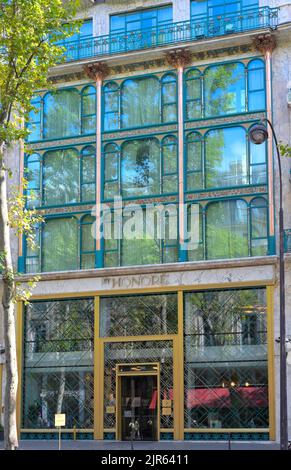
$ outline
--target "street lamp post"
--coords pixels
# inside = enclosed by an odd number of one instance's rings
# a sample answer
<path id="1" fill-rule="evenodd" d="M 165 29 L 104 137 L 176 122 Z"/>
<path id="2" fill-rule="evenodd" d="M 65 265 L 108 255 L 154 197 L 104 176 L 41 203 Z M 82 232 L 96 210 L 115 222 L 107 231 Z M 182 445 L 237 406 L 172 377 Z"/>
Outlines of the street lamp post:
<path id="1" fill-rule="evenodd" d="M 287 399 L 287 362 L 286 339 L 285 301 L 285 278 L 284 255 L 284 231 L 283 208 L 283 198 L 282 177 L 281 158 L 276 134 L 273 126 L 269 119 L 263 118 L 260 123 L 252 125 L 249 131 L 249 137 L 252 143 L 259 145 L 265 142 L 268 138 L 268 131 L 264 123 L 265 121 L 269 124 L 275 143 L 278 161 L 279 177 L 279 247 L 279 260 L 280 282 L 280 336 L 279 340 L 280 344 L 280 450 L 288 450 L 288 422 Z"/>

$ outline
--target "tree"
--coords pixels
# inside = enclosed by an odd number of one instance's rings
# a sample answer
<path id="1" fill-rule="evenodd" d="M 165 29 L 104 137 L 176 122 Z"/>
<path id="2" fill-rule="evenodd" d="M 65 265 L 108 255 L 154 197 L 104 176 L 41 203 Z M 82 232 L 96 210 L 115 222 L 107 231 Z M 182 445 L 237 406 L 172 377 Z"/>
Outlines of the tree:
<path id="1" fill-rule="evenodd" d="M 13 151 L 13 146 L 19 141 L 25 138 L 28 132 L 23 123 L 28 120 L 29 112 L 34 109 L 31 103 L 34 90 L 41 89 L 48 87 L 48 73 L 50 68 L 62 60 L 64 49 L 57 41 L 61 41 L 70 36 L 77 30 L 80 22 L 73 21 L 79 4 L 79 0 L 68 0 L 64 2 L 60 0 L 0 0 L 0 7 L 0 256 L 3 288 L 2 303 L 4 318 L 4 327 L 6 362 L 6 377 L 4 421 L 5 449 L 14 450 L 18 445 L 16 422 L 16 397 L 18 381 L 16 353 L 14 302 L 17 294 L 17 286 L 11 253 L 10 229 L 15 227 L 18 234 L 25 233 L 30 230 L 30 219 L 26 212 L 24 219 L 19 212 L 15 220 L 9 219 L 9 202 L 7 192 L 7 182 L 9 174 L 9 156 Z"/>

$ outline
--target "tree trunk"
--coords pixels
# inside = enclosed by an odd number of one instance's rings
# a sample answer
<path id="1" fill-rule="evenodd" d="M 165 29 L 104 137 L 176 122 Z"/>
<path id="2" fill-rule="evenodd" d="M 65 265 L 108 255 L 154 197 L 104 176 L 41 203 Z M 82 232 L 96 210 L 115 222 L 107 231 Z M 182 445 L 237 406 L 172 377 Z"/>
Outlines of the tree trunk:
<path id="1" fill-rule="evenodd" d="M 0 252 L 3 266 L 2 279 L 3 286 L 2 301 L 4 320 L 4 332 L 6 365 L 6 379 L 4 409 L 4 437 L 6 450 L 15 450 L 18 446 L 18 442 L 16 416 L 16 402 L 18 382 L 18 376 L 16 350 L 16 339 L 15 316 L 13 299 L 15 290 L 10 241 L 10 231 L 8 223 L 7 175 L 5 167 L 4 156 L 5 148 L 4 143 L 0 143 Z"/>

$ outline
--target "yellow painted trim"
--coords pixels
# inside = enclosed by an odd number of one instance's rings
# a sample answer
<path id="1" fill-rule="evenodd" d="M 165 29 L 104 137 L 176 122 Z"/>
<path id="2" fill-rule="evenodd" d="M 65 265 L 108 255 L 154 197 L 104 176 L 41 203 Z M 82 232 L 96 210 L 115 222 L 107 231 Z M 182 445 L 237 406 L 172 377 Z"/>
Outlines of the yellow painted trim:
<path id="1" fill-rule="evenodd" d="M 271 441 L 276 439 L 276 419 L 275 396 L 275 374 L 274 351 L 274 287 L 269 286 L 266 291 L 267 299 L 267 330 L 268 352 L 268 388 L 269 410 L 269 417 L 270 437 Z"/>
<path id="2" fill-rule="evenodd" d="M 112 337 L 100 338 L 100 342 L 104 343 L 125 342 L 131 342 L 152 341 L 173 341 L 176 337 L 178 335 L 142 335 L 138 336 L 132 336 Z"/>
<path id="3" fill-rule="evenodd" d="M 187 291 L 192 291 L 224 289 L 228 289 L 244 287 L 258 287 L 275 286 L 275 280 L 257 281 L 246 281 L 222 283 L 204 284 L 198 285 L 198 284 L 186 286 L 179 286 L 149 287 L 145 288 L 110 290 L 75 293 L 63 293 L 47 294 L 32 296 L 30 300 L 45 300 L 47 299 L 54 300 L 58 299 L 92 297 L 98 296 L 102 297 L 124 295 L 140 294 L 145 293 L 154 293 L 177 292 L 178 290 Z"/>
<path id="4" fill-rule="evenodd" d="M 22 416 L 21 415 L 21 408 L 22 402 L 21 398 L 22 394 L 22 374 L 23 352 L 23 313 L 24 307 L 23 302 L 18 302 L 16 308 L 16 341 L 17 357 L 18 379 L 18 383 L 16 405 L 16 414 L 18 435 L 20 435 L 21 421 Z"/>
<path id="5" fill-rule="evenodd" d="M 201 433 L 231 433 L 235 432 L 244 433 L 252 433 L 265 432 L 269 432 L 269 428 L 217 428 L 186 428 L 185 427 L 184 432 Z"/>
<path id="6" fill-rule="evenodd" d="M 103 399 L 104 375 L 103 346 L 99 339 L 100 324 L 99 313 L 100 305 L 100 301 L 99 297 L 95 297 L 94 302 L 94 439 L 103 439 Z"/>
<path id="7" fill-rule="evenodd" d="M 178 333 L 177 337 L 173 342 L 173 359 L 174 403 L 174 440 L 183 440 L 184 418 L 184 359 L 183 330 L 184 332 L 183 321 L 184 316 L 183 307 L 183 291 L 178 291 Z"/>

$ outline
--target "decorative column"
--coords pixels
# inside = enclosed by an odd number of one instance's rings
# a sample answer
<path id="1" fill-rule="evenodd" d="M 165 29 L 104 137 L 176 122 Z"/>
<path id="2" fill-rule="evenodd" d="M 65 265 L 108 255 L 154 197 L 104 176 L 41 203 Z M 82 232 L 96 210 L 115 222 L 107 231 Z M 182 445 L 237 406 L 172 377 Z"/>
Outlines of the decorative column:
<path id="1" fill-rule="evenodd" d="M 95 214 L 96 218 L 95 227 L 95 267 L 99 268 L 103 267 L 103 255 L 102 242 L 100 238 L 101 210 L 101 205 L 102 177 L 101 173 L 102 169 L 102 163 L 101 159 L 102 151 L 102 112 L 101 114 L 102 106 L 102 83 L 104 79 L 109 73 L 109 69 L 106 63 L 102 62 L 97 62 L 84 66 L 84 70 L 88 77 L 92 79 L 96 82 L 96 209 Z"/>
<path id="2" fill-rule="evenodd" d="M 166 56 L 169 65 L 177 68 L 178 78 L 178 165 L 179 209 L 179 262 L 187 261 L 187 252 L 185 249 L 185 226 L 187 215 L 184 204 L 185 200 L 184 165 L 185 160 L 184 155 L 184 85 L 183 74 L 185 66 L 191 62 L 191 53 L 186 49 L 178 49 L 169 52 Z"/>
<path id="3" fill-rule="evenodd" d="M 264 54 L 266 67 L 266 103 L 267 117 L 272 123 L 272 84 L 271 65 L 272 53 L 276 46 L 276 41 L 274 35 L 266 33 L 254 37 L 253 42 L 254 46 L 260 53 Z M 269 217 L 269 233 L 270 241 L 269 248 L 270 254 L 275 254 L 275 227 L 274 204 L 274 181 L 273 158 L 273 139 L 269 138 L 268 141 L 268 193 Z M 272 135 L 272 131 L 268 123 L 268 129 L 269 135 Z"/>

